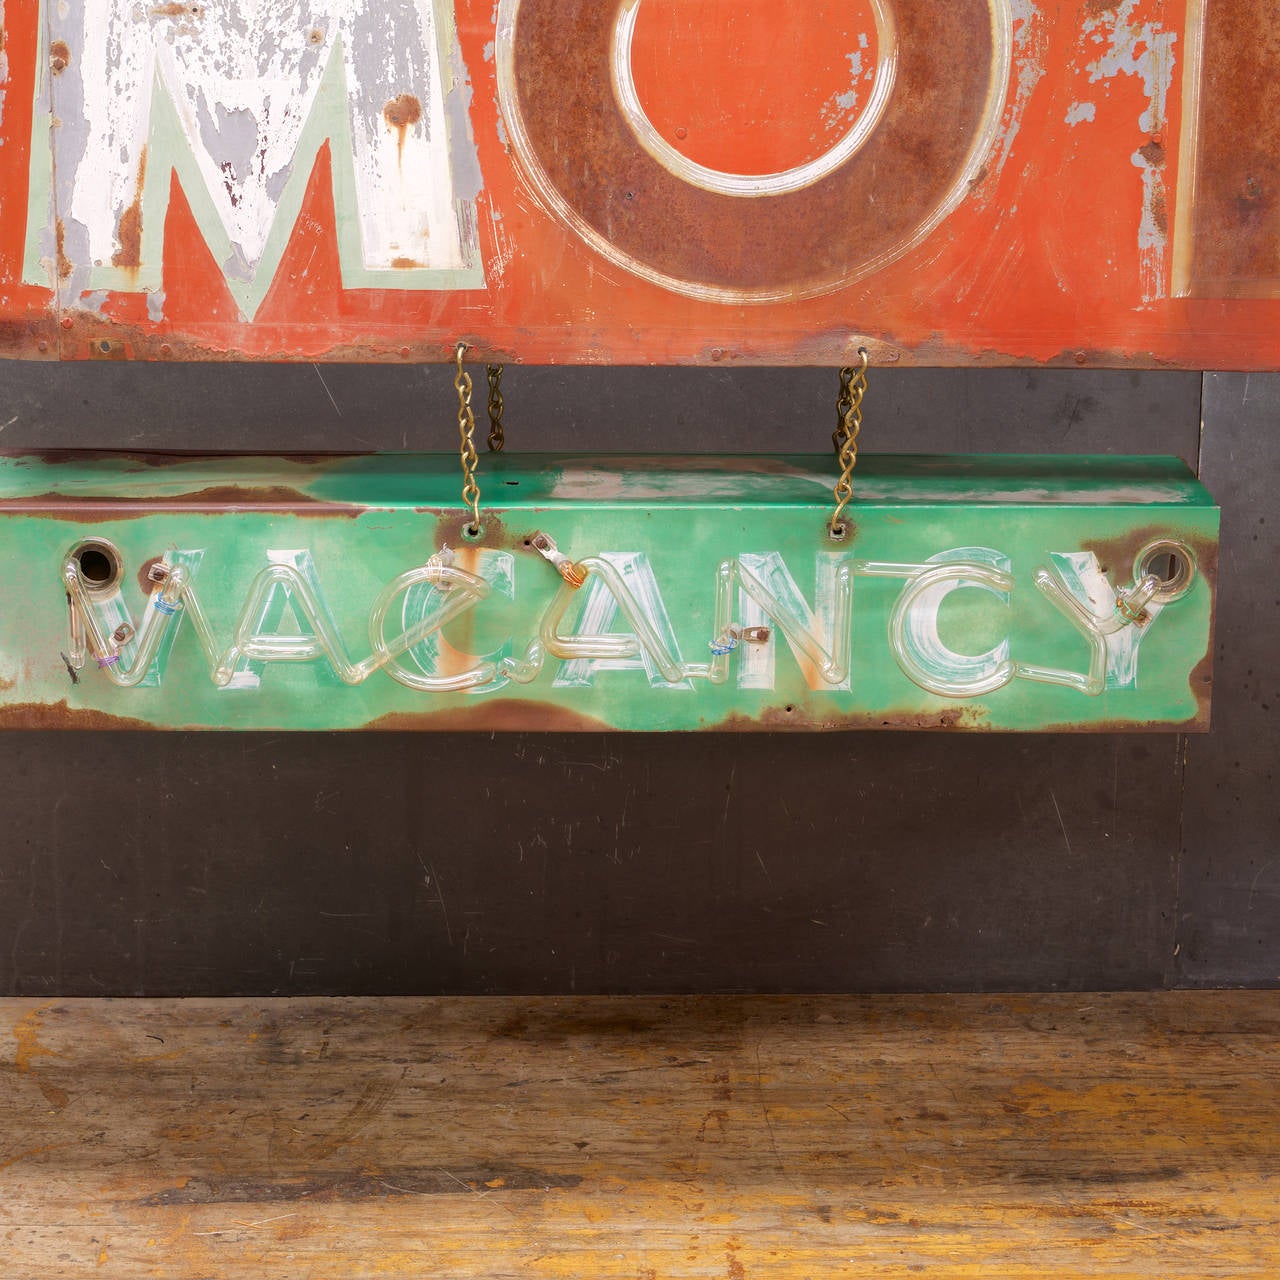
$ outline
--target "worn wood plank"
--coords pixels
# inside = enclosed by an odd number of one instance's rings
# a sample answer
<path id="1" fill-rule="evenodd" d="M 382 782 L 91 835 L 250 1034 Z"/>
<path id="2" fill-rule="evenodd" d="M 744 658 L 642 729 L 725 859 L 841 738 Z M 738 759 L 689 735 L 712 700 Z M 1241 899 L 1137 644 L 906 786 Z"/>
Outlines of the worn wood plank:
<path id="1" fill-rule="evenodd" d="M 840 1276 L 1159 1277 L 1274 1276 L 1280 1272 L 1280 997 L 1265 992 L 1105 996 L 594 999 L 4 1002 L 0 1008 L 0 1235 L 9 1276 L 309 1277 L 596 1277 L 623 1280 Z"/>

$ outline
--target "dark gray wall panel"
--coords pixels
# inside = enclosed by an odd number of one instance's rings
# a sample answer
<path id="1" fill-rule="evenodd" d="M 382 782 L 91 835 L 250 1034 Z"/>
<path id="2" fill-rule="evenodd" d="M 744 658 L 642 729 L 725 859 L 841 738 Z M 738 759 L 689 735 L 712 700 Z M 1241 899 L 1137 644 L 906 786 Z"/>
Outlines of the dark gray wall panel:
<path id="1" fill-rule="evenodd" d="M 1183 982 L 1200 985 L 1280 983 L 1280 660 L 1280 434 L 1280 376 L 1212 375 L 1205 378 L 1203 475 L 1223 507 L 1212 735 L 1189 741 L 1177 974 Z"/>
<path id="2" fill-rule="evenodd" d="M 337 365 L 143 365 L 113 362 L 59 365 L 0 363 L 0 448 L 58 447 L 292 450 L 451 449 L 457 438 L 452 368 Z M 1195 460 L 1198 438 L 1199 374 L 1103 371 L 949 370 L 871 371 L 863 446 L 872 452 L 1164 452 Z M 802 452 L 828 449 L 835 424 L 836 372 L 798 369 L 563 369 L 508 366 L 503 381 L 510 448 L 533 450 Z M 478 418 L 484 425 L 484 368 L 472 365 Z"/>
<path id="3" fill-rule="evenodd" d="M 1176 738 L 853 735 L 835 738 L 338 735 L 294 737 L 109 735 L 92 738 L 45 735 L 0 740 L 10 788 L 0 914 L 0 988 L 19 993 L 458 992 L 889 990 L 1160 986 L 1172 945 L 1180 755 Z"/>
<path id="4" fill-rule="evenodd" d="M 1173 963 L 1182 744 L 1174 736 L 991 738 L 887 733 L 822 737 L 301 736 L 0 734 L 0 990 L 33 994 L 991 989 L 1159 986 Z M 0 446 L 299 449 L 452 447 L 455 431 L 448 371 L 340 366 L 0 366 Z M 873 374 L 864 445 L 878 451 L 1173 452 L 1194 461 L 1199 445 L 1199 377 L 1185 374 L 950 370 Z M 821 450 L 835 425 L 831 371 L 510 369 L 505 378 L 512 449 Z"/>

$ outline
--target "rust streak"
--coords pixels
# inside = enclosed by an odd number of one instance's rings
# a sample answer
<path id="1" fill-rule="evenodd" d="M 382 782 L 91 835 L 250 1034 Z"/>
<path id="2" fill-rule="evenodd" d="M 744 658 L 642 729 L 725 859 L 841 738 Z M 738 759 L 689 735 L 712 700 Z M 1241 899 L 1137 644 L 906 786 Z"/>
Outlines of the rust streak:
<path id="1" fill-rule="evenodd" d="M 719 721 L 703 725 L 700 732 L 755 732 L 789 730 L 808 732 L 836 732 L 891 728 L 946 732 L 961 731 L 994 731 L 988 722 L 988 709 L 980 706 L 949 707 L 937 712 L 891 709 L 880 712 L 855 712 L 845 715 L 834 715 L 829 712 L 814 711 L 807 705 L 797 702 L 778 707 L 766 708 L 755 716 L 736 712 Z"/>
<path id="2" fill-rule="evenodd" d="M 200 462 L 219 462 L 228 459 L 275 459 L 295 465 L 320 465 L 373 456 L 362 452 L 300 453 L 283 454 L 270 451 L 209 452 L 205 450 L 173 451 L 87 449 L 50 449 L 31 451 L 0 451 L 0 458 L 14 459 L 20 464 L 29 460 L 52 465 L 81 465 L 91 462 L 129 463 L 136 464 L 136 469 L 162 468 Z"/>
<path id="3" fill-rule="evenodd" d="M 300 517 L 359 517 L 367 508 L 312 498 L 304 492 L 281 485 L 274 485 L 251 488 L 228 484 L 208 487 L 189 493 L 134 500 L 123 500 L 117 497 L 71 497 L 53 492 L 23 498 L 0 501 L 0 510 L 6 513 L 77 522 L 135 519 L 163 513 L 209 514 L 214 515 L 247 512 L 289 515 Z"/>
<path id="4" fill-rule="evenodd" d="M 120 268 L 135 270 L 141 266 L 142 205 L 147 167 L 147 149 L 144 145 L 141 153 L 134 200 L 121 216 L 117 233 L 120 248 L 112 257 L 113 265 Z"/>
<path id="5" fill-rule="evenodd" d="M 65 281 L 72 275 L 73 265 L 65 252 L 65 227 L 63 219 L 57 218 L 55 226 L 57 276 L 60 281 Z"/>
<path id="6" fill-rule="evenodd" d="M 50 67 L 53 75 L 60 75 L 70 64 L 72 60 L 72 55 L 68 44 L 63 40 L 58 39 L 51 43 L 50 50 Z"/>
<path id="7" fill-rule="evenodd" d="M 382 731 L 534 731 L 610 733 L 614 728 L 604 721 L 566 709 L 519 699 L 497 699 L 490 702 L 434 711 L 388 713 L 361 727 L 367 730 Z"/>
<path id="8" fill-rule="evenodd" d="M 389 126 L 398 132 L 398 150 L 401 160 L 408 130 L 422 119 L 422 108 L 419 99 L 410 93 L 402 93 L 395 98 L 388 101 L 383 108 L 383 116 Z"/>
<path id="9" fill-rule="evenodd" d="M 22 703 L 0 706 L 0 729 L 43 730 L 67 729 L 80 730 L 155 730 L 158 726 L 135 718 L 114 715 L 90 708 L 72 708 L 64 699 L 55 703 Z"/>

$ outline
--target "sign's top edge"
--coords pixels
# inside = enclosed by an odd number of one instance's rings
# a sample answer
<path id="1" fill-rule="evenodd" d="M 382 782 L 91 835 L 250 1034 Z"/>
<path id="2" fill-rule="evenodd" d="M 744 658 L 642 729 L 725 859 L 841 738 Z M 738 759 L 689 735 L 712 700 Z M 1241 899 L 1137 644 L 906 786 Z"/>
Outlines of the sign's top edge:
<path id="1" fill-rule="evenodd" d="M 68 506 L 148 503 L 194 509 L 289 506 L 295 500 L 347 507 L 429 509 L 456 507 L 460 475 L 455 454 L 218 455 L 70 452 L 0 455 L 0 509 L 10 512 Z M 627 455 L 501 454 L 482 457 L 479 476 L 487 505 L 498 507 L 591 505 L 618 506 L 726 503 L 757 507 L 814 507 L 828 503 L 838 470 L 829 455 Z M 1213 499 L 1183 460 L 1171 457 L 1077 455 L 1073 456 L 994 455 L 864 455 L 853 478 L 854 502 L 870 505 L 1153 505 L 1213 507 Z"/>

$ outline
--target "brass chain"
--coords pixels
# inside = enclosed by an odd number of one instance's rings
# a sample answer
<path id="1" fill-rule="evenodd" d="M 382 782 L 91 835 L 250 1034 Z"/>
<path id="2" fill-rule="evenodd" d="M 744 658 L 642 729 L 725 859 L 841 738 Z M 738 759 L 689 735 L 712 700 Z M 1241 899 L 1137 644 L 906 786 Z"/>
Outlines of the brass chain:
<path id="1" fill-rule="evenodd" d="M 836 504 L 829 526 L 830 537 L 838 541 L 848 535 L 848 526 L 842 516 L 853 495 L 852 476 L 857 463 L 858 451 L 858 439 L 862 424 L 862 406 L 867 387 L 868 353 L 865 348 L 859 348 L 860 365 L 856 367 L 845 367 L 840 370 L 840 391 L 837 404 L 838 414 L 838 425 L 833 437 L 833 442 L 841 467 L 841 475 L 834 488 Z"/>
<path id="2" fill-rule="evenodd" d="M 459 340 L 455 353 L 457 371 L 454 381 L 459 403 L 458 420 L 460 439 L 460 457 L 464 479 L 462 494 L 463 502 L 470 508 L 472 521 L 463 531 L 473 537 L 478 537 L 481 531 L 479 509 L 480 491 L 476 479 L 478 457 L 474 442 L 475 418 L 471 407 L 472 379 L 463 369 L 463 359 L 469 345 Z"/>
<path id="3" fill-rule="evenodd" d="M 505 442 L 503 422 L 504 403 L 501 387 L 503 372 L 503 364 L 486 364 L 489 391 L 488 402 L 488 410 L 490 425 L 490 430 L 487 440 L 488 451 L 497 453 L 503 450 Z"/>

